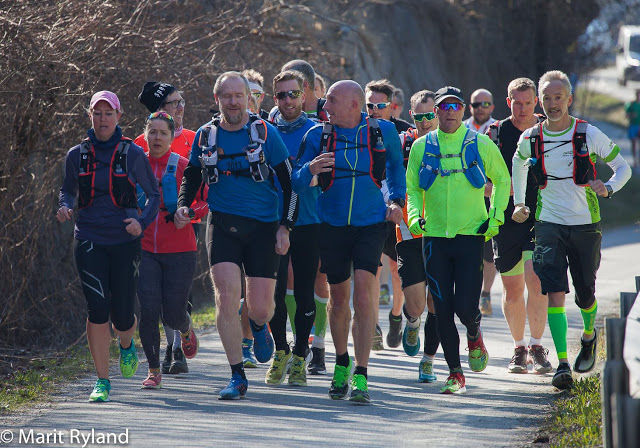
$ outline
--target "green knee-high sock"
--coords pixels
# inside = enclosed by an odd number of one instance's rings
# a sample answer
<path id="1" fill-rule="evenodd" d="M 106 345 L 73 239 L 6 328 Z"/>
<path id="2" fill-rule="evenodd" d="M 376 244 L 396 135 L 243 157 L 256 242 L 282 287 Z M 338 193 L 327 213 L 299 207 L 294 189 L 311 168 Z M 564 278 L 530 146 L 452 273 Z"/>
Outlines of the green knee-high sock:
<path id="1" fill-rule="evenodd" d="M 285 297 L 285 303 L 293 335 L 296 333 L 295 326 L 295 317 L 297 305 L 296 304 L 295 297 L 292 290 L 287 289 Z"/>
<path id="2" fill-rule="evenodd" d="M 320 337 L 323 341 L 325 336 L 327 327 L 327 306 L 328 298 L 322 298 L 315 294 L 314 297 L 316 308 L 316 314 L 314 322 L 315 329 L 314 332 L 314 337 Z"/>
<path id="3" fill-rule="evenodd" d="M 584 325 L 584 335 L 591 335 L 594 330 L 595 320 L 597 312 L 597 301 L 594 301 L 593 305 L 587 309 L 580 309 Z"/>
<path id="4" fill-rule="evenodd" d="M 568 324 L 565 307 L 548 307 L 548 322 L 556 350 L 558 359 L 567 359 L 567 340 Z"/>

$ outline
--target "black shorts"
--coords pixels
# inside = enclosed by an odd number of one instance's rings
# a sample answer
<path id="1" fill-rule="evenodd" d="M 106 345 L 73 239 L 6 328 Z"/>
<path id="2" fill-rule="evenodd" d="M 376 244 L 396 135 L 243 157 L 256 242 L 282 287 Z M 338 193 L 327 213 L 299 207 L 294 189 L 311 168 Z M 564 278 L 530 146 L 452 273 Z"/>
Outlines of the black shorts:
<path id="1" fill-rule="evenodd" d="M 426 282 L 426 274 L 424 266 L 423 251 L 423 238 L 414 238 L 398 242 L 396 246 L 398 267 L 398 271 L 402 284 L 403 289 L 415 284 L 422 282 Z"/>
<path id="2" fill-rule="evenodd" d="M 87 240 L 76 240 L 75 249 L 75 259 L 87 305 L 88 317 L 89 322 L 96 324 L 106 323 L 110 320 L 118 331 L 125 331 L 133 327 L 136 294 L 141 256 L 141 238 L 129 242 L 111 245 L 105 245 L 97 244 Z"/>
<path id="3" fill-rule="evenodd" d="M 498 235 L 493 237 L 493 247 L 494 259 L 497 270 L 501 273 L 505 273 L 511 271 L 518 263 L 522 257 L 522 252 L 527 251 L 533 251 L 535 245 L 534 222 L 516 223 L 511 221 L 501 226 Z"/>
<path id="4" fill-rule="evenodd" d="M 386 220 L 387 233 L 382 252 L 384 254 L 394 261 L 397 261 L 396 243 L 397 243 L 396 231 L 396 227 L 395 223 Z"/>
<path id="5" fill-rule="evenodd" d="M 483 260 L 488 263 L 493 263 L 494 261 L 494 256 L 492 244 L 492 240 L 489 240 L 484 242 L 483 251 Z"/>
<path id="6" fill-rule="evenodd" d="M 387 230 L 386 222 L 366 226 L 342 226 L 338 227 L 323 223 L 320 227 L 319 245 L 322 271 L 327 274 L 329 284 L 336 284 L 344 282 L 351 276 L 351 268 L 364 270 L 376 275 L 379 265 Z"/>
<path id="7" fill-rule="evenodd" d="M 218 212 L 210 212 L 207 221 L 207 250 L 210 266 L 223 262 L 231 262 L 237 264 L 245 273 L 247 277 L 276 278 L 279 260 L 279 256 L 275 251 L 276 235 L 279 225 L 278 221 L 270 222 L 263 222 L 250 218 Z"/>
<path id="8" fill-rule="evenodd" d="M 589 309 L 595 301 L 595 287 L 596 273 L 599 267 L 601 255 L 600 250 L 602 237 L 600 223 L 581 225 L 563 225 L 546 222 L 536 222 L 535 227 L 535 247 L 533 255 L 533 269 L 540 279 L 543 294 L 550 292 L 569 292 L 567 272 L 568 265 L 575 291 L 575 303 L 582 309 Z"/>

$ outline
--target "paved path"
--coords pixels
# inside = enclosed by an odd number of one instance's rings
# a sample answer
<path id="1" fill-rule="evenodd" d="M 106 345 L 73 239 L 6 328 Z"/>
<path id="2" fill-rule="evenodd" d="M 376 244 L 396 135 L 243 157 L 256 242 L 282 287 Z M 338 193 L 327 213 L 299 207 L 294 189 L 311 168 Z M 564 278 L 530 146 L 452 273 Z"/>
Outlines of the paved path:
<path id="1" fill-rule="evenodd" d="M 163 389 L 151 391 L 138 389 L 147 367 L 143 363 L 134 379 L 123 379 L 113 370 L 112 402 L 103 404 L 90 404 L 86 400 L 94 379 L 85 378 L 69 386 L 53 405 L 0 423 L 0 431 L 8 427 L 18 437 L 19 429 L 45 432 L 62 431 L 65 446 L 83 446 L 69 443 L 70 430 L 120 433 L 128 429 L 130 447 L 244 447 L 248 445 L 288 447 L 414 447 L 421 446 L 496 447 L 525 445 L 528 436 L 540 423 L 555 392 L 550 385 L 551 375 L 507 375 L 504 369 L 512 354 L 512 344 L 499 306 L 500 282 L 498 278 L 493 288 L 494 316 L 483 320 L 483 329 L 490 356 L 489 366 L 484 373 L 470 373 L 462 347 L 468 392 L 460 396 L 441 396 L 438 391 L 447 375 L 441 352 L 437 357 L 435 370 L 439 381 L 434 384 L 420 384 L 416 382 L 419 357 L 409 358 L 399 348 L 373 353 L 369 371 L 372 406 L 355 406 L 348 402 L 330 400 L 327 395 L 330 376 L 310 377 L 306 388 L 268 387 L 263 383 L 266 366 L 248 371 L 250 386 L 247 399 L 236 402 L 221 402 L 216 399 L 216 393 L 228 380 L 229 372 L 218 335 L 214 330 L 201 337 L 201 350 L 197 358 L 190 362 L 191 373 L 177 377 L 165 376 Z M 598 282 L 599 309 L 605 312 L 616 312 L 618 291 L 634 289 L 633 276 L 638 274 L 637 255 L 640 251 L 640 231 L 628 228 L 605 233 L 602 264 Z M 581 322 L 579 312 L 567 299 L 574 354 Z M 381 322 L 386 334 L 388 307 L 380 310 Z M 333 371 L 333 351 L 328 354 L 328 368 Z M 543 344 L 552 347 L 548 329 Z M 11 443 L 3 446 L 43 446 Z M 557 360 L 551 349 L 551 360 L 556 365 Z"/>

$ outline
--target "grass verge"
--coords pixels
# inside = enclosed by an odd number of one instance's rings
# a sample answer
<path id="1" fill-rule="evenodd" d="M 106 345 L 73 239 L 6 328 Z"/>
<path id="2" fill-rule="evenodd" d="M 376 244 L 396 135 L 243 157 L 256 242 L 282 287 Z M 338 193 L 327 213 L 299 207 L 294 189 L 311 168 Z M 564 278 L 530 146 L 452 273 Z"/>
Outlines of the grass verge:
<path id="1" fill-rule="evenodd" d="M 0 376 L 0 415 L 12 414 L 24 407 L 47 401 L 63 385 L 93 371 L 94 368 L 92 358 L 84 338 L 79 344 L 61 352 L 52 352 L 36 357 L 30 356 L 12 356 L 8 355 L 0 357 L 0 361 L 10 364 L 11 372 Z M 192 312 L 192 318 L 195 328 L 201 330 L 213 326 L 215 319 L 215 308 L 211 306 L 206 306 Z M 110 352 L 112 360 L 117 360 L 119 355 L 117 343 L 111 343 Z M 137 331 L 134 338 L 137 349 L 142 350 Z"/>
<path id="2" fill-rule="evenodd" d="M 640 176 L 636 175 L 632 175 L 627 184 L 610 199 L 603 198 L 599 198 L 602 226 L 605 228 L 611 228 L 636 224 L 640 224 Z M 603 161 L 599 160 L 595 167 L 598 173 L 598 178 L 604 180 L 609 179 L 613 172 Z"/>
<path id="3" fill-rule="evenodd" d="M 575 101 L 573 106 L 574 110 L 582 116 L 586 116 L 593 120 L 605 122 L 622 127 L 626 129 L 628 125 L 628 121 L 625 114 L 624 107 L 624 103 L 620 100 L 604 94 L 588 90 L 583 87 L 577 87 L 574 97 Z"/>

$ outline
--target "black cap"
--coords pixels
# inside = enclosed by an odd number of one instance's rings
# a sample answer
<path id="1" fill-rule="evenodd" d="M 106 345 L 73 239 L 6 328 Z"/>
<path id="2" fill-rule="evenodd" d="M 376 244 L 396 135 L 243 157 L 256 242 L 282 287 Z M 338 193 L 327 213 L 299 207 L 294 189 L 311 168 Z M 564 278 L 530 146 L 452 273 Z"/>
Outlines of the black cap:
<path id="1" fill-rule="evenodd" d="M 166 83 L 162 83 L 154 81 L 145 82 L 142 92 L 138 96 L 139 101 L 146 106 L 151 113 L 155 112 L 160 108 L 167 96 L 177 89 L 173 85 Z"/>
<path id="2" fill-rule="evenodd" d="M 451 86 L 446 86 L 439 89 L 435 92 L 435 104 L 436 106 L 440 103 L 447 98 L 457 98 L 460 102 L 464 104 L 464 97 L 461 90 L 455 87 Z"/>

